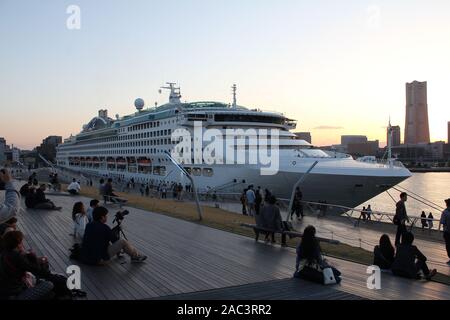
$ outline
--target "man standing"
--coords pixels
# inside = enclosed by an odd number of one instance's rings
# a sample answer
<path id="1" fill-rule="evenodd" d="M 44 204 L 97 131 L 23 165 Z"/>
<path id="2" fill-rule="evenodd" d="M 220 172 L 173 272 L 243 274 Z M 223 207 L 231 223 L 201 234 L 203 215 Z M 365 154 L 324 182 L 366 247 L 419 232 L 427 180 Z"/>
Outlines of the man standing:
<path id="1" fill-rule="evenodd" d="M 396 205 L 396 213 L 394 217 L 393 221 L 397 226 L 397 231 L 395 241 L 395 246 L 399 245 L 403 236 L 407 231 L 406 224 L 406 222 L 410 222 L 409 218 L 406 211 L 405 203 L 407 200 L 407 193 L 403 192 L 400 195 L 400 200 Z"/>
<path id="2" fill-rule="evenodd" d="M 248 212 L 249 216 L 254 216 L 255 212 L 255 203 L 256 197 L 255 193 L 253 189 L 253 185 L 250 185 L 246 193 L 247 203 L 248 208 Z"/>
<path id="3" fill-rule="evenodd" d="M 442 213 L 440 221 L 440 225 L 443 225 L 443 234 L 445 242 L 447 254 L 450 259 L 450 199 L 450 198 L 445 200 L 446 205 L 446 209 Z M 450 260 L 447 263 L 447 265 L 450 265 Z M 439 229 L 440 231 L 440 227 L 439 225 Z"/>

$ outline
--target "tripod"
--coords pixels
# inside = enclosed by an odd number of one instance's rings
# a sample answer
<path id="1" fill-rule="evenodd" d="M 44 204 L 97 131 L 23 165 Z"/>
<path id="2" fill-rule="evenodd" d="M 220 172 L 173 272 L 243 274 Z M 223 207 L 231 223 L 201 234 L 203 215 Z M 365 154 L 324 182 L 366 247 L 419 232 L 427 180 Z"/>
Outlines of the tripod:
<path id="1" fill-rule="evenodd" d="M 126 240 L 128 240 L 121 226 L 121 223 L 123 219 L 120 219 L 116 217 L 113 221 L 113 223 L 117 223 L 117 225 L 112 229 L 113 231 L 117 236 L 117 241 L 119 241 L 121 237 L 121 236 Z M 123 252 L 119 252 L 117 255 L 117 259 L 118 257 L 119 259 L 123 257 Z"/>

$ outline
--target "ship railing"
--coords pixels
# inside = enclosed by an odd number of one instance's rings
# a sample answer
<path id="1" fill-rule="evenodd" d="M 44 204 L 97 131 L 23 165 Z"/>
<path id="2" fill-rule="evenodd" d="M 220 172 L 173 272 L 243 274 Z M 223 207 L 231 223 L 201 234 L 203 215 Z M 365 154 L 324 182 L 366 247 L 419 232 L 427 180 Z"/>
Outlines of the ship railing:
<path id="1" fill-rule="evenodd" d="M 381 167 L 391 166 L 401 168 L 405 168 L 405 167 L 401 161 L 392 159 L 391 160 L 387 159 L 357 159 L 355 160 L 364 163 L 378 164 Z"/>

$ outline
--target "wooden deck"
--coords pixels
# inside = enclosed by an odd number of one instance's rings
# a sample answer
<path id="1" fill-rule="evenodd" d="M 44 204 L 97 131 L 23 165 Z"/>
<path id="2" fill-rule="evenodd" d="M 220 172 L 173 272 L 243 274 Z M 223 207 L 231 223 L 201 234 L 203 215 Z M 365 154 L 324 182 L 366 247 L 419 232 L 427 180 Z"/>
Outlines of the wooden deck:
<path id="1" fill-rule="evenodd" d="M 291 249 L 257 243 L 252 239 L 169 217 L 136 209 L 130 208 L 130 215 L 126 216 L 123 226 L 127 237 L 140 251 L 149 257 L 144 264 L 131 264 L 127 257 L 121 260 L 114 259 L 105 267 L 95 267 L 80 265 L 82 273 L 82 290 L 88 291 L 88 299 L 128 299 L 173 298 L 200 299 L 215 299 L 223 297 L 246 299 L 342 299 L 366 298 L 364 299 L 450 299 L 450 291 L 448 286 L 432 282 L 413 281 L 397 278 L 387 274 L 382 275 L 382 289 L 377 291 L 366 289 L 366 266 L 334 259 L 329 259 L 343 274 L 343 281 L 339 286 L 327 287 L 292 279 L 295 263 L 295 252 Z M 25 209 L 19 215 L 19 228 L 25 233 L 27 245 L 40 254 L 48 256 L 52 268 L 58 272 L 65 272 L 67 266 L 75 263 L 69 260 L 68 255 L 73 240 L 69 235 L 73 228 L 70 212 L 74 201 L 83 201 L 87 206 L 89 199 L 81 197 L 63 197 L 49 196 L 58 205 L 63 206 L 64 210 L 60 212 L 37 211 Z M 112 221 L 115 211 L 112 207 L 108 220 Z"/>

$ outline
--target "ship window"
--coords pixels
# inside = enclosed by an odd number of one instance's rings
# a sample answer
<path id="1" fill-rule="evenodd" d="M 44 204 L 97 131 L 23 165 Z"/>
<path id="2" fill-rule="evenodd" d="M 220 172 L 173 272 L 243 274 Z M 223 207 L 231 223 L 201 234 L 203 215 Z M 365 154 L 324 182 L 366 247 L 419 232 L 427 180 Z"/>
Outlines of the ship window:
<path id="1" fill-rule="evenodd" d="M 203 176 L 210 177 L 214 176 L 213 175 L 213 169 L 209 168 L 204 168 L 203 171 Z"/>
<path id="2" fill-rule="evenodd" d="M 193 168 L 193 175 L 196 176 L 201 176 L 201 172 L 202 172 L 201 168 Z"/>

